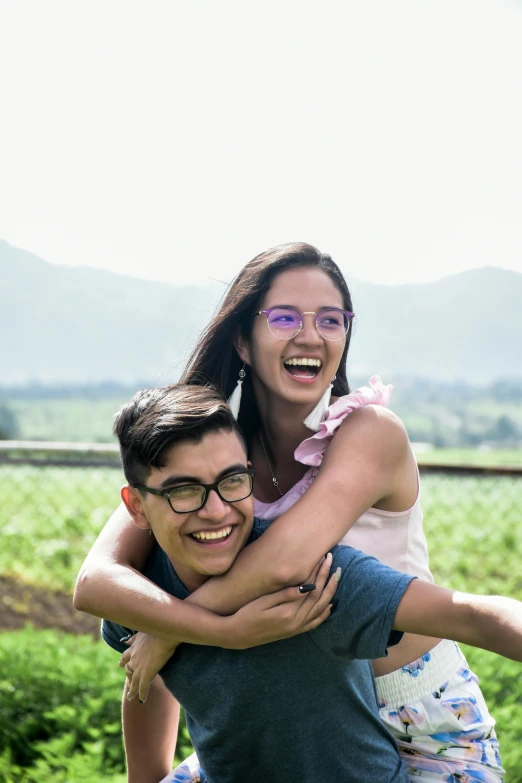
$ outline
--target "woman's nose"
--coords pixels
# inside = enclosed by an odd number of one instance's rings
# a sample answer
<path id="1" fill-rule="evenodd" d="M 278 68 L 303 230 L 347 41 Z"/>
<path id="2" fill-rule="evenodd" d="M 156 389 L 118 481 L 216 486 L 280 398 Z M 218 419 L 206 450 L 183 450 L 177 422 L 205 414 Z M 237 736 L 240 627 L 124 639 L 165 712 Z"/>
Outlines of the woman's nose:
<path id="1" fill-rule="evenodd" d="M 297 336 L 296 334 L 295 341 L 298 343 L 310 345 L 317 345 L 322 343 L 322 339 L 315 325 L 315 313 L 305 313 L 303 316 L 303 325 Z"/>

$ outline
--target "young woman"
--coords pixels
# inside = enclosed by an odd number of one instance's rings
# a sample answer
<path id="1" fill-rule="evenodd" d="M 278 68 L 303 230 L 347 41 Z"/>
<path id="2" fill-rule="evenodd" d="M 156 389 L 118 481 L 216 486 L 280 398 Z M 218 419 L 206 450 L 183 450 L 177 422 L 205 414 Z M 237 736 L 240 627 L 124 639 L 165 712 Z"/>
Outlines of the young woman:
<path id="1" fill-rule="evenodd" d="M 273 248 L 250 261 L 235 279 L 217 315 L 206 328 L 188 364 L 182 381 L 215 383 L 228 398 L 235 390 L 234 405 L 241 390 L 238 418 L 247 439 L 250 459 L 256 471 L 256 515 L 274 522 L 262 538 L 246 549 L 228 574 L 209 581 L 184 603 L 164 594 L 139 574 L 151 547 L 121 508 L 111 519 L 89 555 L 78 580 L 75 606 L 162 639 L 159 646 L 146 637 L 133 644 L 129 656 L 134 674 L 131 687 L 135 692 L 141 672 L 149 680 L 181 640 L 226 646 L 251 646 L 270 639 L 268 630 L 239 633 L 236 642 L 215 637 L 200 606 L 217 614 L 230 614 L 262 594 L 305 580 L 320 557 L 339 541 L 374 555 L 390 566 L 432 582 L 422 527 L 417 466 L 402 423 L 385 408 L 391 390 L 374 377 L 370 386 L 349 394 L 346 366 L 353 314 L 351 296 L 340 270 L 329 256 L 302 242 Z M 475 678 L 453 642 L 407 634 L 386 658 L 374 662 L 381 717 L 395 735 L 412 779 L 448 781 L 453 773 L 468 781 L 502 782 L 502 771 L 493 724 Z"/>

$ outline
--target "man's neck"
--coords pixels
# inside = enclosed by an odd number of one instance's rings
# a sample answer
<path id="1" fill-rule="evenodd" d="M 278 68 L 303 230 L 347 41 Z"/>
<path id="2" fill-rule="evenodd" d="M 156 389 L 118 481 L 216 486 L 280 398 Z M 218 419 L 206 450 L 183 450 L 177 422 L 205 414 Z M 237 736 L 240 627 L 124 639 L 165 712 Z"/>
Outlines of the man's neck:
<path id="1" fill-rule="evenodd" d="M 169 558 L 172 566 L 178 577 L 190 593 L 194 592 L 212 577 L 198 572 L 183 563 L 173 560 Z"/>

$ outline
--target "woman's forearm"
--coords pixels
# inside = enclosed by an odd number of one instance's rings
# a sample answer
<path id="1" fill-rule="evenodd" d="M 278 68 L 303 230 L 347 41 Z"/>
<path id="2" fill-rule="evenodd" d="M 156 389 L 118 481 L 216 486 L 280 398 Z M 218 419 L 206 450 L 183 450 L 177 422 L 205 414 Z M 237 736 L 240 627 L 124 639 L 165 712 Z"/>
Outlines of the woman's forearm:
<path id="1" fill-rule="evenodd" d="M 109 600 L 109 609 L 112 604 L 115 573 L 119 575 L 117 565 L 138 571 L 143 569 L 154 544 L 153 539 L 135 525 L 125 507 L 122 503 L 112 515 L 101 531 L 82 565 L 76 581 L 73 603 L 76 609 L 101 617 L 105 616 Z M 127 602 L 124 594 L 121 598 L 114 596 L 115 601 Z"/>
<path id="2" fill-rule="evenodd" d="M 438 638 L 445 638 L 485 649 L 518 661 L 522 661 L 522 603 L 514 599 L 501 596 L 484 596 L 456 592 L 416 579 L 411 582 L 398 605 L 393 623 L 393 629 Z"/>
<path id="3" fill-rule="evenodd" d="M 256 598 L 305 581 L 320 558 L 340 540 L 355 521 L 374 503 L 391 493 L 396 473 L 400 470 L 410 452 L 404 431 L 372 411 L 359 410 L 346 420 L 330 444 L 320 473 L 302 498 L 272 525 L 260 539 L 243 549 L 229 573 L 211 579 L 182 603 L 169 596 L 139 573 L 150 550 L 152 539 L 133 524 L 125 509 L 116 512 L 104 529 L 79 574 L 74 601 L 76 608 L 162 638 L 212 644 L 223 632 L 215 616 L 192 614 L 193 603 L 218 615 L 230 615 Z"/>
<path id="4" fill-rule="evenodd" d="M 514 599 L 501 596 L 464 596 L 460 599 L 469 602 L 470 612 L 473 618 L 472 631 L 467 643 L 489 650 L 508 658 L 522 662 L 522 603 Z"/>
<path id="5" fill-rule="evenodd" d="M 284 586 L 298 585 L 305 581 L 320 558 L 336 545 L 361 515 L 379 500 L 392 494 L 397 483 L 397 476 L 407 471 L 412 474 L 416 486 L 416 467 L 404 428 L 397 420 L 379 411 L 358 410 L 346 420 L 330 444 L 319 474 L 302 498 L 284 514 L 255 542 L 242 551 L 227 574 L 213 578 L 192 594 L 189 600 L 218 614 L 231 614 L 247 603 L 264 594 L 274 592 Z"/>
<path id="6" fill-rule="evenodd" d="M 190 605 L 168 594 L 140 573 L 154 544 L 153 539 L 134 525 L 124 506 L 120 506 L 107 523 L 87 557 L 78 575 L 73 602 L 75 608 L 112 621 L 134 630 L 139 630 L 164 639 L 200 644 L 221 645 L 230 636 L 230 630 L 222 618 L 197 606 Z"/>
<path id="7" fill-rule="evenodd" d="M 110 593 L 104 592 L 104 588 L 100 587 L 98 596 L 92 590 L 94 603 L 101 608 L 94 614 L 136 631 L 142 631 L 162 639 L 197 644 L 223 646 L 230 632 L 223 618 L 203 608 L 171 596 L 141 574 L 126 566 L 113 564 L 107 572 L 100 574 L 99 584 L 110 582 Z M 92 578 L 96 580 L 96 572 Z M 75 603 L 76 608 L 82 608 Z"/>

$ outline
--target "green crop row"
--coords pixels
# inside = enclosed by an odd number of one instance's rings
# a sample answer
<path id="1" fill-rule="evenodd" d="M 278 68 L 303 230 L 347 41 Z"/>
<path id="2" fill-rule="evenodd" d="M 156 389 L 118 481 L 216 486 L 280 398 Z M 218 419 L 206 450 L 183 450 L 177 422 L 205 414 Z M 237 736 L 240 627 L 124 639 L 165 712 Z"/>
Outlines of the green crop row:
<path id="1" fill-rule="evenodd" d="M 71 591 L 80 566 L 102 526 L 119 503 L 119 490 L 124 480 L 119 469 L 105 468 L 68 468 L 0 465 L 0 528 L 3 540 L 0 549 L 0 573 L 18 575 L 43 587 Z"/>
<path id="2" fill-rule="evenodd" d="M 13 573 L 42 586 L 71 591 L 81 563 L 99 531 L 119 502 L 119 490 L 124 478 L 119 470 L 107 468 L 63 468 L 1 465 L 0 470 L 0 529 L 3 533 L 0 551 L 0 573 Z M 502 477 L 469 478 L 430 474 L 422 477 L 422 502 L 432 567 L 436 580 L 453 588 L 504 593 L 517 597 L 522 595 L 522 573 L 520 566 L 522 551 L 522 528 L 520 524 L 522 504 L 522 479 Z"/>

